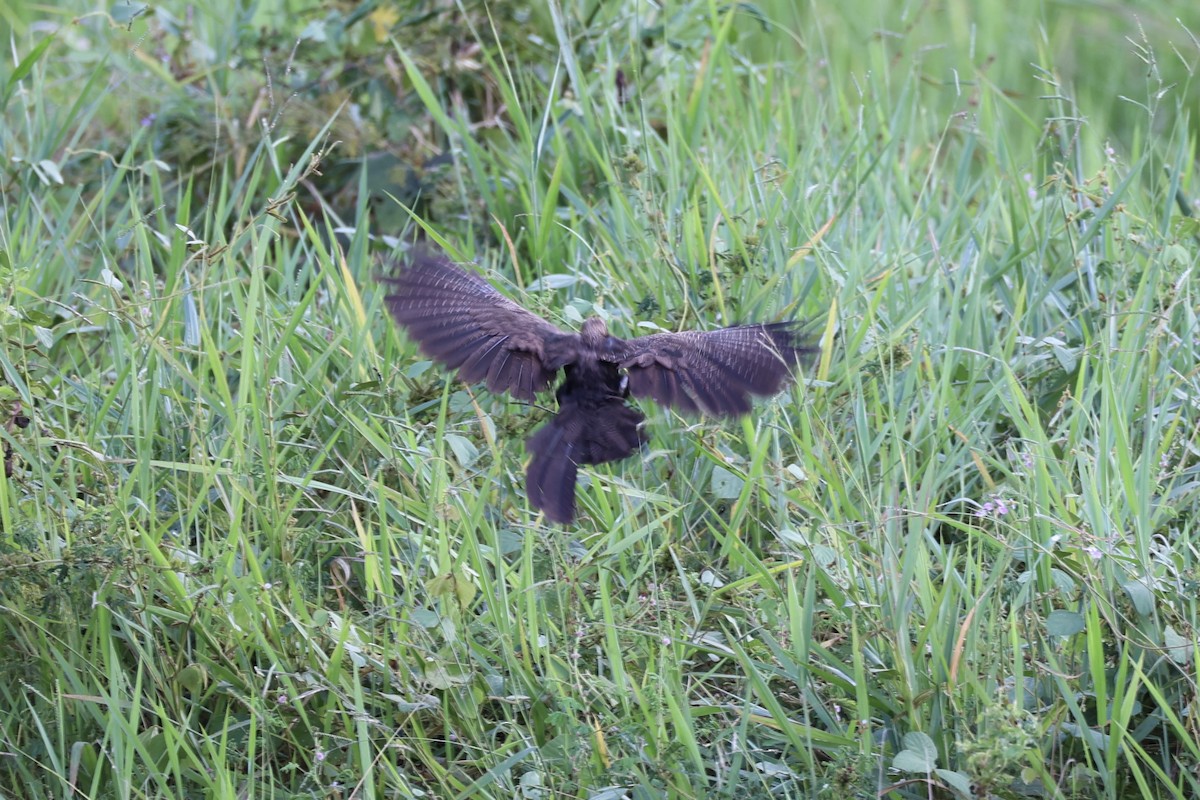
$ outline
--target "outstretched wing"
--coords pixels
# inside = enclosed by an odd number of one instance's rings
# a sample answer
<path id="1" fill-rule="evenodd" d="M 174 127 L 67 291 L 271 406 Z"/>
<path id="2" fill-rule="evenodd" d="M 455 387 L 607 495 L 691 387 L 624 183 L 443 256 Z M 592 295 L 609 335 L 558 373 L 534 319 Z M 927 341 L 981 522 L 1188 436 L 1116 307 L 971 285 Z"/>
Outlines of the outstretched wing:
<path id="1" fill-rule="evenodd" d="M 533 401 L 537 392 L 545 390 L 561 366 L 576 335 L 564 332 L 500 294 L 480 277 L 455 265 L 443 255 L 420 251 L 393 276 L 382 276 L 378 279 L 392 290 L 384 299 L 393 318 L 418 343 L 423 353 L 458 371 L 459 378 L 466 382 L 484 381 L 491 392 L 508 392 L 518 399 Z"/>
<path id="2" fill-rule="evenodd" d="M 629 393 L 637 397 L 650 398 L 684 412 L 701 412 L 714 416 L 737 416 L 751 411 L 751 395 L 766 396 L 778 392 L 790 377 L 790 368 L 816 349 L 805 346 L 795 323 L 785 322 L 738 326 L 702 332 L 692 331 L 651 335 L 622 341 L 602 358 L 612 361 L 627 372 Z"/>

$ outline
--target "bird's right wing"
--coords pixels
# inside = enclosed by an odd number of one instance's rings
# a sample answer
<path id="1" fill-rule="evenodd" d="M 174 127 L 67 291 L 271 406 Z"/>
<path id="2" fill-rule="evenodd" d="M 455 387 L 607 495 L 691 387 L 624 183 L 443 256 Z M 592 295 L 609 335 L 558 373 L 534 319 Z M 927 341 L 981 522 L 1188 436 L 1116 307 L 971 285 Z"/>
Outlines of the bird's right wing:
<path id="1" fill-rule="evenodd" d="M 426 251 L 418 253 L 394 275 L 378 278 L 392 290 L 384 299 L 392 316 L 419 345 L 423 353 L 457 371 L 460 379 L 467 382 L 485 381 L 490 391 L 508 392 L 518 399 L 533 401 L 537 392 L 545 390 L 553 379 L 574 337 L 506 298 L 478 276 L 455 265 L 444 256 Z"/>
<path id="2" fill-rule="evenodd" d="M 765 396 L 777 393 L 791 377 L 791 368 L 816 350 L 804 343 L 795 323 L 784 322 L 737 326 L 707 331 L 689 331 L 657 334 L 624 340 L 606 357 L 627 372 L 629 393 L 636 397 L 648 397 L 684 412 L 700 412 L 714 416 L 737 416 L 751 411 L 751 395 Z"/>

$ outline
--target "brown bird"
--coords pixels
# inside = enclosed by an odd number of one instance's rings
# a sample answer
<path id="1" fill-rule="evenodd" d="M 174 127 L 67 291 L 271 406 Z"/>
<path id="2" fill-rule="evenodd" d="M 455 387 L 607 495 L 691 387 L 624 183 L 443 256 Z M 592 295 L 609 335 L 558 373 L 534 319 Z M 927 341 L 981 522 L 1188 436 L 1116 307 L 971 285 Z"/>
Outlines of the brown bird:
<path id="1" fill-rule="evenodd" d="M 435 253 L 419 252 L 393 276 L 378 278 L 393 290 L 384 299 L 393 317 L 430 357 L 457 371 L 459 379 L 470 383 L 484 381 L 489 390 L 533 402 L 537 393 L 547 390 L 561 368 L 566 374 L 556 391 L 559 410 L 552 420 L 529 437 L 525 445 L 532 456 L 525 475 L 528 501 L 554 522 L 568 524 L 574 519 L 577 466 L 625 459 L 643 446 L 642 413 L 626 403 L 626 397 L 650 398 L 684 412 L 723 416 L 743 415 L 752 409 L 751 395 L 768 396 L 780 390 L 790 376 L 790 368 L 815 349 L 804 346 L 795 322 L 733 326 L 716 330 L 656 334 L 625 340 L 610 335 L 603 318 L 586 318 L 579 333 L 566 332 L 512 302 L 479 277 Z"/>

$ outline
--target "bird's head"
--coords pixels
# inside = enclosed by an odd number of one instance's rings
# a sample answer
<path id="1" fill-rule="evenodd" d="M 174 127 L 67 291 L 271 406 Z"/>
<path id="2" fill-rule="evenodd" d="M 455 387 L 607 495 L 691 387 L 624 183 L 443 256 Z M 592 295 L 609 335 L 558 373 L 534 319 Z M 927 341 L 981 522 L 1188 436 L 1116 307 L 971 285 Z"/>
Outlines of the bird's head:
<path id="1" fill-rule="evenodd" d="M 608 331 L 607 326 L 604 320 L 597 316 L 593 316 L 584 320 L 581 331 L 581 337 L 586 345 L 597 349 L 608 337 Z"/>

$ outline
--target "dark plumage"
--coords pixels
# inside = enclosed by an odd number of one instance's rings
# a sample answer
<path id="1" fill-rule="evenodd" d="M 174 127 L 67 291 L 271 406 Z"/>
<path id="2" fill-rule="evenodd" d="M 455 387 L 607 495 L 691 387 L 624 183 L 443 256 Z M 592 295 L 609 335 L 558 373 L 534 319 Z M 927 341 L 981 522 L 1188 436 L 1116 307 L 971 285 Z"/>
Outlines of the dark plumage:
<path id="1" fill-rule="evenodd" d="M 527 439 L 526 446 L 532 457 L 526 472 L 528 501 L 554 522 L 569 523 L 575 516 L 575 483 L 578 465 L 602 463 L 629 457 L 643 445 L 642 414 L 624 401 L 627 396 L 650 398 L 684 412 L 733 417 L 751 411 L 751 395 L 766 396 L 778 392 L 789 378 L 791 367 L 814 350 L 804 345 L 794 322 L 734 326 L 717 330 L 657 334 L 625 340 L 610 336 L 602 318 L 588 317 L 579 333 L 565 332 L 507 299 L 480 277 L 462 269 L 437 253 L 419 252 L 393 276 L 380 278 L 391 290 L 384 300 L 396 322 L 417 342 L 424 353 L 454 370 L 464 382 L 485 382 L 489 389 L 532 402 L 538 392 L 548 389 L 560 369 L 566 374 L 556 391 L 559 413 Z"/>

